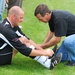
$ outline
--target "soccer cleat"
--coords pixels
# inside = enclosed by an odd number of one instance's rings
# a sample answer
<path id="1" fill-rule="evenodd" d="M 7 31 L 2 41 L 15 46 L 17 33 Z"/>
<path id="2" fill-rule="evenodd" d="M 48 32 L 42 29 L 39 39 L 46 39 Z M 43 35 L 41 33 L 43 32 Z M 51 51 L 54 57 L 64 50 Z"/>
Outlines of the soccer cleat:
<path id="1" fill-rule="evenodd" d="M 61 61 L 62 57 L 62 53 L 61 52 L 58 56 L 54 56 L 51 60 L 51 64 L 50 68 L 51 70 Z"/>
<path id="2" fill-rule="evenodd" d="M 57 51 L 57 43 L 52 50 L 53 50 L 55 54 Z"/>
<path id="3" fill-rule="evenodd" d="M 57 51 L 57 43 L 52 50 L 54 51 L 54 54 L 53 55 L 48 57 L 48 59 L 51 59 Z"/>

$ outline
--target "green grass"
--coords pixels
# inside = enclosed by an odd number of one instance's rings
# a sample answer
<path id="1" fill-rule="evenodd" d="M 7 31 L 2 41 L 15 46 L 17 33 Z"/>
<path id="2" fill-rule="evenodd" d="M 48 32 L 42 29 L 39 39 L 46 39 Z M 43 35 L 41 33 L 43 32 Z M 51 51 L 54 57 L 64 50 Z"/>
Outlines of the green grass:
<path id="1" fill-rule="evenodd" d="M 75 13 L 75 7 L 74 9 L 75 5 L 75 0 L 24 0 L 23 5 L 23 9 L 25 13 L 25 15 L 24 22 L 19 25 L 22 25 L 22 31 L 28 35 L 28 37 L 29 37 L 34 41 L 37 43 L 42 43 L 46 35 L 46 34 L 48 31 L 49 30 L 48 25 L 41 22 L 39 24 L 39 21 L 35 18 L 34 13 L 34 11 L 37 5 L 41 3 L 44 3 L 48 5 L 50 9 L 56 9 L 63 10 L 67 10 L 73 13 L 74 15 Z M 61 63 L 56 66 L 55 69 L 51 70 L 49 70 L 44 67 L 35 61 L 29 58 L 24 56 L 19 53 L 18 53 L 12 61 L 12 65 L 4 66 L 0 66 L 0 75 L 75 75 L 75 67 L 69 67 L 63 65 L 66 63 Z M 3 19 L 6 15 L 6 13 L 4 13 L 4 16 Z"/>

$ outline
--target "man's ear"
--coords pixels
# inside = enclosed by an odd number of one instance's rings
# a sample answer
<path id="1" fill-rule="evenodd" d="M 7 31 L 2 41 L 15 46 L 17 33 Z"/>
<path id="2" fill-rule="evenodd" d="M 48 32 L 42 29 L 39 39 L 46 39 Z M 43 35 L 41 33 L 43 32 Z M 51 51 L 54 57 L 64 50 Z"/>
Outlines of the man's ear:
<path id="1" fill-rule="evenodd" d="M 14 13 L 13 18 L 14 19 L 18 18 L 17 17 Z"/>

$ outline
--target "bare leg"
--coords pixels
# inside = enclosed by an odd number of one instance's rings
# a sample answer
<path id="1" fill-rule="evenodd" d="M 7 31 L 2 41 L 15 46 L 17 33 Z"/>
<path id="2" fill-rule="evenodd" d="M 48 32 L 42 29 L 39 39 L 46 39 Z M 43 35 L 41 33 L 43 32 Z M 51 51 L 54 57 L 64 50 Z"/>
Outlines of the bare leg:
<path id="1" fill-rule="evenodd" d="M 18 52 L 18 51 L 14 49 L 13 50 L 12 59 Z"/>
<path id="2" fill-rule="evenodd" d="M 27 46 L 27 47 L 31 46 L 30 42 L 25 40 L 26 39 L 23 40 L 19 38 L 21 42 Z M 12 59 L 18 52 L 18 51 L 14 49 L 13 50 Z"/>

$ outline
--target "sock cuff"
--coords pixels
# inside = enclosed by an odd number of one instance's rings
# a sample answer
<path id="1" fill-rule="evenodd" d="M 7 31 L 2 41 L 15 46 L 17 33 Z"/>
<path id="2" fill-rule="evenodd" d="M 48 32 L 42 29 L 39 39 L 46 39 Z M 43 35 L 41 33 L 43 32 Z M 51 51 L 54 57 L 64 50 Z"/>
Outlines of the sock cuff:
<path id="1" fill-rule="evenodd" d="M 41 57 L 39 56 L 37 56 L 33 59 L 36 60 L 37 60 Z"/>
<path id="2" fill-rule="evenodd" d="M 34 49 L 36 48 L 32 45 L 31 45 L 28 47 Z"/>

